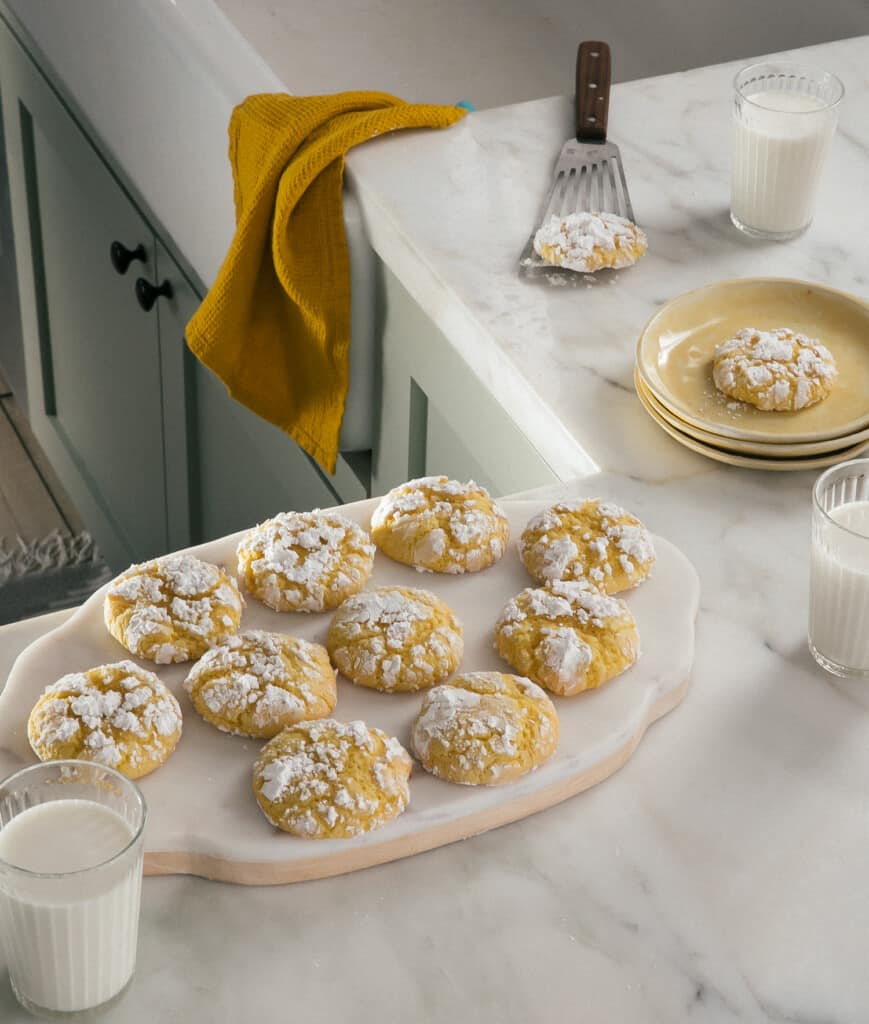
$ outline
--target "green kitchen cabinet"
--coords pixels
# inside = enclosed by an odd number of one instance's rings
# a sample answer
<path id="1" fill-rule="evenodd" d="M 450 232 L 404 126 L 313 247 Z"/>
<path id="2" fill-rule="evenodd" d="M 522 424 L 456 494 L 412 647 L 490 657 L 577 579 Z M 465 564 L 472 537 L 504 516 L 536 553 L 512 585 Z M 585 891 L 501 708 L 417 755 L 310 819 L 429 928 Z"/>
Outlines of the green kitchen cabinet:
<path id="1" fill-rule="evenodd" d="M 366 457 L 340 458 L 338 473 L 327 478 L 291 439 L 230 398 L 222 384 L 192 357 L 184 344 L 184 329 L 205 290 L 180 268 L 184 262 L 140 210 L 133 189 L 124 184 L 122 169 L 108 167 L 98 144 L 81 127 L 74 113 L 12 31 L 0 20 L 0 76 L 25 352 L 29 419 L 33 432 L 113 569 L 249 526 L 282 510 L 328 506 L 368 496 Z"/>
<path id="2" fill-rule="evenodd" d="M 372 478 L 373 490 L 380 493 L 411 477 L 442 474 L 465 480 L 472 478 L 498 496 L 557 483 L 560 479 L 435 324 L 428 318 L 390 269 L 382 265 L 382 398 L 379 430 L 375 445 Z"/>
<path id="3" fill-rule="evenodd" d="M 245 528 L 287 509 L 301 510 L 340 504 L 344 497 L 328 485 L 302 450 L 281 431 L 231 399 L 222 383 L 200 364 L 195 363 L 194 425 L 198 458 L 193 475 L 194 487 L 199 491 L 197 532 L 204 538 L 220 536 Z"/>
<path id="4" fill-rule="evenodd" d="M 190 508 L 189 529 L 194 541 L 208 540 L 244 529 L 281 511 L 327 507 L 368 496 L 342 459 L 334 481 L 327 479 L 288 436 L 229 397 L 224 384 L 191 355 L 184 342 L 184 329 L 201 299 L 161 242 L 157 242 L 158 279 L 167 281 L 172 292 L 171 300 L 158 302 L 162 359 L 165 367 L 171 362 L 171 371 L 165 375 L 163 390 L 164 436 L 170 440 L 165 452 L 167 491 L 174 499 L 169 505 L 170 547 L 181 547 L 184 522 L 177 522 L 178 536 L 172 538 L 173 513 L 180 517 L 184 508 Z"/>
<path id="5" fill-rule="evenodd" d="M 156 316 L 140 309 L 133 290 L 137 272 L 149 278 L 155 274 L 155 236 L 12 35 L 0 31 L 0 73 L 28 388 L 28 416 L 33 432 L 113 567 L 165 551 L 168 545 L 159 334 Z M 125 276 L 118 274 L 110 260 L 110 246 L 117 240 L 142 255 Z"/>

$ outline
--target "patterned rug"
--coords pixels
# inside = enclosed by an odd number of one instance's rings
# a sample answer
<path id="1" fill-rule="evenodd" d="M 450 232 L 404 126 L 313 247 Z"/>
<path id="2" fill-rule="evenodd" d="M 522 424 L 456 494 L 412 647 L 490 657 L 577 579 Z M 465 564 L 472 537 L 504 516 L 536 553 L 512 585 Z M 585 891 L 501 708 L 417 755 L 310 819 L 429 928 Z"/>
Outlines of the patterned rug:
<path id="1" fill-rule="evenodd" d="M 0 538 L 0 624 L 16 621 L 38 614 L 74 606 L 82 602 L 113 575 L 88 532 L 72 535 L 58 530 L 36 541 Z"/>

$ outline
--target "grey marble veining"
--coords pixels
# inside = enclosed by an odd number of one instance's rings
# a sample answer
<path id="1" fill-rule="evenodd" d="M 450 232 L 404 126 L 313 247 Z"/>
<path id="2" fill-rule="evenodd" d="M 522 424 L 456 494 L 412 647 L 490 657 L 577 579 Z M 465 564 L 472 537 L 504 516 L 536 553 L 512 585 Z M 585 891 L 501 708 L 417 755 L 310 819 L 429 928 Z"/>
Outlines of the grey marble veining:
<path id="1" fill-rule="evenodd" d="M 692 688 L 682 706 L 653 726 L 629 764 L 603 784 L 537 816 L 453 846 L 352 875 L 286 887 L 251 889 L 180 877 L 145 880 L 139 968 L 132 989 L 109 1019 L 124 1024 L 149 1020 L 232 1022 L 290 1006 L 311 1022 L 402 1018 L 419 1022 L 580 1020 L 594 1022 L 861 1022 L 869 1012 L 869 978 L 864 968 L 864 941 L 869 925 L 869 884 L 865 864 L 869 835 L 865 798 L 869 769 L 869 720 L 865 688 L 832 680 L 813 664 L 805 644 L 809 476 L 714 471 L 650 482 L 611 474 L 533 494 L 538 498 L 602 493 L 635 509 L 654 530 L 678 542 L 700 571 L 704 587 Z M 0 673 L 25 641 L 47 627 L 38 619 L 0 631 Z M 0 985 L 0 1020 L 24 1024 L 7 990 Z"/>
<path id="2" fill-rule="evenodd" d="M 741 238 L 726 223 L 726 122 L 730 69 L 717 68 L 618 88 L 613 101 L 613 134 L 624 150 L 638 214 L 650 233 L 653 249 L 628 280 L 571 292 L 530 292 L 516 280 L 513 259 L 524 243 L 554 150 L 569 121 L 569 104 L 554 100 L 468 118 L 454 135 L 383 140 L 353 163 L 374 238 L 385 259 L 506 404 L 522 415 L 536 392 L 558 427 L 554 452 L 565 470 L 588 455 L 610 471 L 596 478 L 534 493 L 539 499 L 595 493 L 624 503 L 684 550 L 700 572 L 703 587 L 692 688 L 681 706 L 652 727 L 629 764 L 603 784 L 539 815 L 464 842 L 357 874 L 287 887 L 253 890 L 180 877 L 145 880 L 139 967 L 132 989 L 107 1019 L 123 1024 L 291 1019 L 334 1023 L 359 1020 L 502 1024 L 576 1020 L 588 1024 L 754 1024 L 860 1024 L 869 1018 L 865 941 L 869 928 L 869 812 L 869 688 L 832 679 L 815 666 L 805 644 L 811 475 L 732 471 L 682 451 L 648 422 L 628 388 L 637 329 L 658 303 L 695 284 L 734 274 L 806 275 L 865 295 L 868 215 L 863 199 L 868 137 L 864 40 L 823 47 L 810 57 L 839 71 L 851 91 L 815 225 L 804 238 L 787 246 L 757 245 Z M 0 679 L 22 646 L 57 618 L 0 629 Z M 25 1024 L 7 987 L 0 983 L 0 1021 Z"/>
<path id="3" fill-rule="evenodd" d="M 869 36 L 797 51 L 800 59 L 835 70 L 846 84 L 840 127 L 821 186 L 815 221 L 804 237 L 786 244 L 757 242 L 742 235 L 729 222 L 730 128 L 734 63 L 620 85 L 612 91 L 608 133 L 622 151 L 637 220 L 649 234 L 649 254 L 631 271 L 582 281 L 577 287 L 556 288 L 517 279 L 517 259 L 537 221 L 561 144 L 573 131 L 572 99 L 555 98 L 472 114 L 446 132 L 398 134 L 353 151 L 347 162 L 375 249 L 563 480 L 586 471 L 589 459 L 599 468 L 658 479 L 706 470 L 707 462 L 682 450 L 652 424 L 633 393 L 634 346 L 645 323 L 662 303 L 694 287 L 732 277 L 759 276 L 793 277 L 829 284 L 862 296 L 869 296 L 869 207 L 861 200 L 869 172 L 869 81 L 865 75 Z"/>

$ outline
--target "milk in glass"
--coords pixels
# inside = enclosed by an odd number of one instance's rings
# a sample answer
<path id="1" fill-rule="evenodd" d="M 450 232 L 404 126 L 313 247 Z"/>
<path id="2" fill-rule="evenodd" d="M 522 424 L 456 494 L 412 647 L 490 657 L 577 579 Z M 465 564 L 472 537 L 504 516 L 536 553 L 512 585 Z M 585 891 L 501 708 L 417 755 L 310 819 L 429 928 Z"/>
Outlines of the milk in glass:
<path id="1" fill-rule="evenodd" d="M 842 94 L 841 82 L 828 73 L 796 65 L 757 65 L 737 75 L 733 136 L 731 215 L 737 226 L 750 233 L 773 238 L 793 237 L 803 231 L 811 222 L 821 174 L 837 121 L 837 106 Z"/>
<path id="2" fill-rule="evenodd" d="M 103 1004 L 123 989 L 132 975 L 135 964 L 142 865 L 141 851 L 131 856 L 121 855 L 134 839 L 133 827 L 113 808 L 88 799 L 57 799 L 34 805 L 13 816 L 0 830 L 0 860 L 7 871 L 0 873 L 0 939 L 4 944 L 12 984 L 24 1005 L 55 1011 L 76 1011 Z"/>
<path id="3" fill-rule="evenodd" d="M 829 521 L 819 516 L 815 522 L 812 548 L 809 635 L 814 651 L 836 667 L 849 670 L 853 674 L 869 673 L 869 500 L 860 500 L 839 505 L 828 510 Z"/>

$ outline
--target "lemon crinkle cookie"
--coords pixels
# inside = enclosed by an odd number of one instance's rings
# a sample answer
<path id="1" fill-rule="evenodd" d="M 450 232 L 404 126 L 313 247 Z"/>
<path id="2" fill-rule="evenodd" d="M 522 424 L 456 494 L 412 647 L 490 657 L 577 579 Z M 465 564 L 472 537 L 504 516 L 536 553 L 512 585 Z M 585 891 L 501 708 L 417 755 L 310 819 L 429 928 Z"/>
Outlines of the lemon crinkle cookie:
<path id="1" fill-rule="evenodd" d="M 603 594 L 583 581 L 555 581 L 542 588 L 528 588 L 507 603 L 498 620 L 495 629 L 495 646 L 502 657 L 519 672 L 556 694 L 568 696 L 597 687 L 630 667 L 639 655 L 639 636 L 633 615 L 621 599 Z"/>
<path id="2" fill-rule="evenodd" d="M 290 726 L 266 744 L 254 765 L 253 789 L 260 808 L 271 823 L 284 831 L 306 838 L 347 838 L 373 830 L 400 814 L 409 802 L 408 780 L 413 762 L 398 740 L 360 721 L 341 723 L 331 718 Z"/>
<path id="3" fill-rule="evenodd" d="M 114 768 L 131 778 L 139 778 L 159 767 L 173 751 L 182 733 L 182 716 L 177 700 L 155 674 L 127 660 L 64 676 L 45 690 L 32 710 L 28 722 L 28 736 L 32 749 L 42 761 L 71 759 L 91 761 Z"/>
<path id="4" fill-rule="evenodd" d="M 649 575 L 655 560 L 655 551 L 650 535 L 640 520 L 617 505 L 595 499 L 555 504 L 532 518 L 521 535 L 519 546 L 520 558 L 530 574 L 541 583 L 557 580 L 587 579 L 605 593 L 614 594 L 636 586 Z"/>
<path id="5" fill-rule="evenodd" d="M 326 650 L 318 644 L 284 634 L 253 630 L 234 635 L 208 651 L 193 667 L 186 678 L 184 686 L 196 711 L 209 723 L 222 731 L 250 737 L 269 739 L 286 727 L 299 721 L 326 717 L 333 711 L 337 698 L 335 675 Z"/>
<path id="6" fill-rule="evenodd" d="M 441 682 L 454 672 L 461 661 L 463 650 L 462 627 L 451 609 L 432 593 L 418 588 L 391 586 L 364 591 L 344 601 L 335 614 L 327 636 L 327 649 L 339 671 L 353 682 L 365 687 L 394 692 L 414 691 Z"/>
<path id="7" fill-rule="evenodd" d="M 456 574 L 483 570 L 502 557 L 509 538 L 509 523 L 504 513 L 484 488 L 471 481 L 464 483 L 440 475 L 413 480 L 394 488 L 381 500 L 372 517 L 371 529 L 374 542 L 389 558 L 422 571 Z"/>
<path id="8" fill-rule="evenodd" d="M 420 711 L 412 726 L 412 748 L 424 768 L 436 776 L 452 782 L 470 785 L 498 785 L 510 782 L 536 768 L 552 755 L 558 744 L 559 726 L 555 708 L 542 689 L 528 679 L 496 672 L 475 672 L 456 676 L 448 683 L 435 687 L 424 695 Z"/>
<path id="9" fill-rule="evenodd" d="M 359 526 L 338 512 L 315 510 L 311 512 L 292 512 L 282 513 L 250 530 L 242 538 L 238 547 L 239 575 L 248 591 L 273 610 L 280 611 L 318 612 L 336 607 L 346 598 L 362 589 L 372 570 L 375 549 L 367 533 Z"/>
<path id="10" fill-rule="evenodd" d="M 716 387 L 727 396 L 750 404 L 764 411 L 795 411 L 815 405 L 829 395 L 838 372 L 834 357 L 827 347 L 814 339 L 787 328 L 764 330 L 749 327 L 739 330 L 736 335 L 716 346 L 713 361 L 713 380 Z"/>
<path id="11" fill-rule="evenodd" d="M 109 584 L 104 604 L 104 619 L 109 632 L 132 654 L 162 664 L 188 661 L 199 657 L 211 646 L 237 631 L 242 614 L 243 600 L 234 579 L 219 567 L 185 554 L 173 554 L 133 566 Z"/>
<path id="12" fill-rule="evenodd" d="M 594 213 L 580 212 L 571 214 L 564 218 L 554 215 L 537 230 L 534 240 L 534 249 L 541 258 L 550 264 L 585 273 L 591 273 L 604 268 L 623 268 L 636 263 L 647 250 L 647 236 L 635 223 L 614 214 L 605 212 Z"/>

